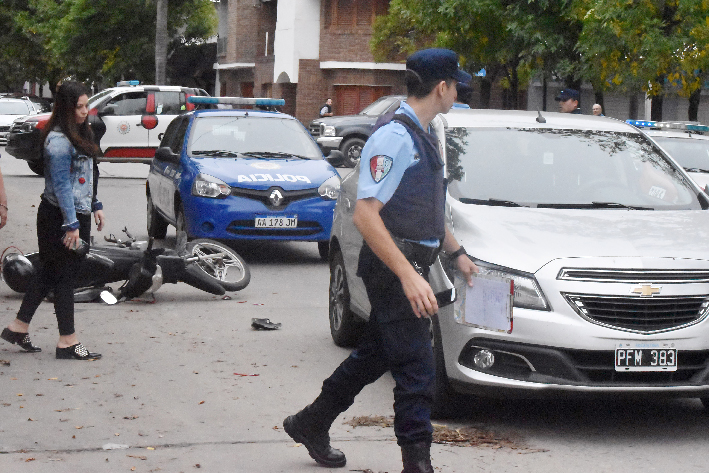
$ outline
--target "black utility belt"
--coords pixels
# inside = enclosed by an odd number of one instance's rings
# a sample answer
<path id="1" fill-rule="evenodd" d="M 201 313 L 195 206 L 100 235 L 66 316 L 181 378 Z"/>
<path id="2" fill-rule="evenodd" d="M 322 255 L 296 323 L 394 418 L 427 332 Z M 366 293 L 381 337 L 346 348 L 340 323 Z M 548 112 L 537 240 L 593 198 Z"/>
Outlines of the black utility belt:
<path id="1" fill-rule="evenodd" d="M 427 268 L 433 264 L 438 256 L 441 248 L 440 245 L 437 247 L 432 247 L 401 238 L 392 235 L 392 238 L 398 248 L 411 263 L 418 272 L 421 273 L 420 268 Z"/>

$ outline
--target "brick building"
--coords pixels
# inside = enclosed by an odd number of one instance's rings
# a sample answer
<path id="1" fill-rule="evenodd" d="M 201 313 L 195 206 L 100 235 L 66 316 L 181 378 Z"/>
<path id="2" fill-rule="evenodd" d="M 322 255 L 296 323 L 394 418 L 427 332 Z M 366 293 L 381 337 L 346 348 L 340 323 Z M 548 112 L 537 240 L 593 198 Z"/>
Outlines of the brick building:
<path id="1" fill-rule="evenodd" d="M 374 17 L 387 11 L 389 0 L 220 0 L 218 5 L 219 33 L 216 69 L 217 75 L 215 96 L 255 96 L 284 98 L 286 102 L 283 111 L 293 115 L 305 123 L 318 116 L 319 109 L 328 97 L 332 97 L 335 115 L 356 113 L 382 95 L 405 93 L 403 77 L 405 67 L 403 63 L 374 63 L 369 45 Z"/>
<path id="2" fill-rule="evenodd" d="M 219 34 L 217 52 L 215 96 L 232 96 L 285 98 L 286 104 L 282 111 L 295 116 L 305 124 L 318 116 L 318 111 L 327 98 L 331 96 L 336 116 L 356 113 L 382 95 L 404 94 L 404 63 L 375 63 L 370 49 L 374 17 L 387 12 L 389 0 L 215 0 L 219 19 Z M 608 94 L 604 98 L 605 115 L 621 119 L 632 118 L 650 118 L 649 106 L 643 94 Z M 554 97 L 564 84 L 550 83 L 544 89 L 539 81 L 533 80 L 518 94 L 518 107 L 522 109 L 556 111 Z M 688 101 L 678 96 L 668 95 L 663 102 L 663 119 L 668 120 L 686 120 Z M 490 108 L 508 108 L 508 93 L 498 81 L 491 86 Z M 583 113 L 589 113 L 594 100 L 593 89 L 587 85 L 581 88 Z M 709 89 L 704 89 L 698 119 L 709 124 Z M 475 92 L 471 104 L 474 108 L 480 104 L 479 86 L 474 83 Z"/>

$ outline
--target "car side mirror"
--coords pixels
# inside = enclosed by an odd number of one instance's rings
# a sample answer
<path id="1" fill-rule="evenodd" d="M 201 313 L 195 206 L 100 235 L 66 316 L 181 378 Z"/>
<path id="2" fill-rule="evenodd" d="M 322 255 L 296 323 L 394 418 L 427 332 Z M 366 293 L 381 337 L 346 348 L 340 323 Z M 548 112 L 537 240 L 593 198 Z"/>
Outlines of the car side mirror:
<path id="1" fill-rule="evenodd" d="M 155 160 L 156 159 L 176 164 L 179 163 L 179 155 L 173 152 L 171 148 L 167 147 L 161 147 L 156 150 L 155 156 Z"/>
<path id="2" fill-rule="evenodd" d="M 99 111 L 99 116 L 114 115 L 116 114 L 116 106 L 113 104 L 108 104 Z"/>
<path id="3" fill-rule="evenodd" d="M 344 163 L 345 157 L 343 153 L 341 151 L 337 150 L 332 150 L 326 159 L 330 164 L 336 167 L 338 166 L 342 166 Z"/>

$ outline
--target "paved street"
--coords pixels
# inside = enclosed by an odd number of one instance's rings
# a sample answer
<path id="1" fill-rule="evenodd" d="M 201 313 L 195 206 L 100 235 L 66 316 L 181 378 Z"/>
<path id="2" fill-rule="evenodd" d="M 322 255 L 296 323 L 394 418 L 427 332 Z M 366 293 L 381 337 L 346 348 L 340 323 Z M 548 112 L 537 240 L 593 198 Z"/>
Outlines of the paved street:
<path id="1" fill-rule="evenodd" d="M 252 283 L 226 301 L 183 284 L 162 286 L 154 303 L 138 301 L 109 306 L 99 303 L 77 304 L 77 328 L 81 342 L 104 357 L 96 362 L 78 362 L 54 359 L 57 330 L 51 303 L 42 304 L 30 329 L 34 342 L 45 350 L 37 354 L 20 353 L 17 347 L 0 341 L 0 472 L 194 472 L 324 472 L 308 456 L 304 447 L 294 444 L 282 430 L 281 421 L 317 396 L 321 382 L 349 353 L 331 342 L 327 317 L 328 266 L 319 259 L 316 243 L 234 245 L 252 267 Z M 481 401 L 461 418 L 444 424 L 455 429 L 471 427 L 494 434 L 479 446 L 433 445 L 433 462 L 437 472 L 705 472 L 709 463 L 709 419 L 697 399 L 646 402 Z M 334 445 L 347 453 L 348 465 L 340 471 L 400 472 L 402 467 L 392 427 L 356 427 L 343 423 L 357 416 L 392 416 L 392 380 L 388 375 L 363 391 L 352 408 L 337 420 L 331 432 Z M 103 164 L 99 195 L 105 206 L 109 227 L 96 239 L 127 227 L 139 238 L 145 238 L 145 164 Z M 25 252 L 35 251 L 34 216 L 44 181 L 0 147 L 0 163 L 9 197 L 9 225 L 0 231 L 0 251 L 13 245 Z M 22 297 L 0 281 L 0 326 L 5 326 L 17 312 Z M 269 318 L 284 325 L 277 331 L 253 331 L 250 326 L 251 317 Z M 165 244 L 174 244 L 174 230 L 171 226 Z"/>

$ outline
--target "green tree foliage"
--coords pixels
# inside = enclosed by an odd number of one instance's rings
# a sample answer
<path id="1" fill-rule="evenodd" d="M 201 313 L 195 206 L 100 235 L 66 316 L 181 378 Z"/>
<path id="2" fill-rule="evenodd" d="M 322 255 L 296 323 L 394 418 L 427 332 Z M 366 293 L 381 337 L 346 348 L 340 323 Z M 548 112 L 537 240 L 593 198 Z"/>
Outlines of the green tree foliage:
<path id="1" fill-rule="evenodd" d="M 16 16 L 30 11 L 29 0 L 3 0 L 0 9 L 0 91 L 20 92 L 25 81 L 39 81 L 58 75 L 58 71 L 53 70 L 49 56 L 44 47 L 43 38 L 33 29 L 24 29 L 16 20 Z"/>
<path id="2" fill-rule="evenodd" d="M 391 0 L 389 14 L 376 19 L 371 47 L 377 60 L 401 59 L 418 48 L 436 46 L 450 48 L 459 53 L 464 66 L 470 73 L 486 67 L 488 84 L 500 77 L 504 86 L 510 89 L 510 108 L 517 108 L 516 98 L 518 88 L 525 85 L 533 74 L 556 75 L 579 81 L 579 56 L 574 47 L 581 30 L 581 23 L 573 15 L 572 0 Z"/>
<path id="3" fill-rule="evenodd" d="M 154 81 L 155 67 L 155 37 L 156 5 L 155 0 L 25 0 L 21 8 L 15 8 L 11 15 L 15 28 L 27 38 L 33 38 L 39 46 L 38 56 L 46 65 L 45 70 L 62 72 L 54 75 L 47 73 L 37 79 L 49 80 L 51 84 L 56 84 L 57 79 L 70 76 L 82 81 L 109 84 L 122 79 L 135 79 L 150 83 Z M 169 0 L 168 34 L 171 39 L 168 54 L 181 47 L 202 41 L 216 32 L 217 20 L 215 9 L 210 0 Z M 8 43 L 0 44 L 0 57 L 8 49 Z"/>

